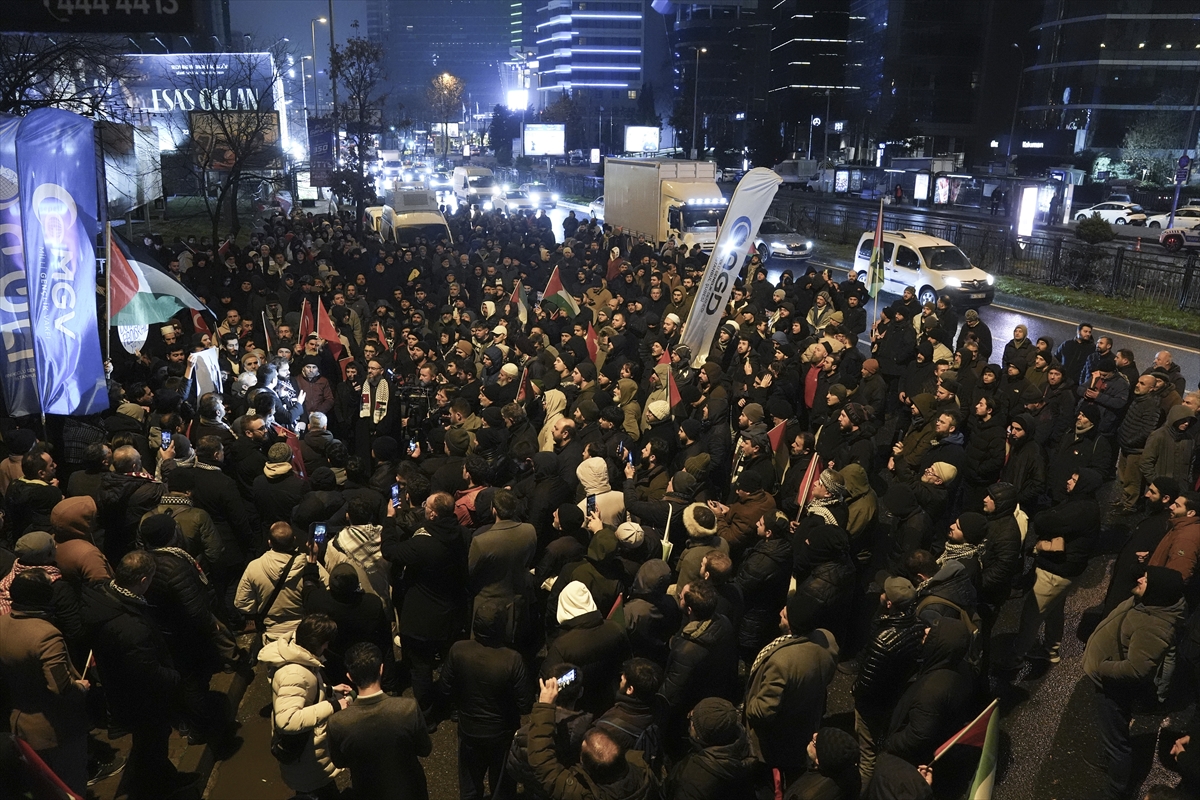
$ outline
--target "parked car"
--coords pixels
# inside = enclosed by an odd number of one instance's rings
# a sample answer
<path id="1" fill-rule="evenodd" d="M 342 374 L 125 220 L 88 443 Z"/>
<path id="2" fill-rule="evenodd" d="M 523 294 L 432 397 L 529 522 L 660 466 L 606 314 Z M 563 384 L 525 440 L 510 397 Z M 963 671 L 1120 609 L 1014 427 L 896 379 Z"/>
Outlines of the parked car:
<path id="1" fill-rule="evenodd" d="M 919 303 L 935 302 L 940 294 L 948 294 L 958 308 L 988 305 L 994 300 L 994 277 L 973 265 L 965 253 L 951 242 L 916 231 L 888 231 L 883 236 L 884 282 L 882 290 L 900 296 L 906 286 L 915 286 Z M 860 238 L 855 257 L 854 268 L 867 280 L 873 247 L 874 231 L 865 231 Z"/>
<path id="2" fill-rule="evenodd" d="M 528 211 L 532 212 L 535 208 L 534 202 L 528 194 L 519 190 L 509 190 L 501 193 L 495 202 L 496 209 L 503 211 L 508 214 L 513 214 Z"/>
<path id="3" fill-rule="evenodd" d="M 1175 227 L 1164 230 L 1159 236 L 1159 242 L 1168 252 L 1177 252 L 1183 249 L 1200 249 L 1200 226 L 1188 228 Z"/>
<path id="4" fill-rule="evenodd" d="M 591 217 L 603 221 L 605 205 L 603 195 L 598 197 L 589 204 L 589 213 Z"/>
<path id="5" fill-rule="evenodd" d="M 1200 206 L 1186 207 L 1176 209 L 1172 228 L 1193 228 L 1200 225 Z M 1155 228 L 1167 227 L 1171 216 L 1168 212 L 1151 216 L 1147 220 L 1148 227 Z"/>
<path id="6" fill-rule="evenodd" d="M 799 235 L 782 220 L 775 217 L 766 216 L 760 225 L 755 245 L 764 263 L 768 263 L 775 259 L 800 261 L 810 259 L 813 249 L 813 242 Z"/>
<path id="7" fill-rule="evenodd" d="M 1119 225 L 1142 225 L 1146 223 L 1147 217 L 1141 206 L 1126 202 L 1113 202 L 1107 201 L 1075 213 L 1075 221 L 1081 222 L 1095 213 L 1109 223 Z"/>
<path id="8" fill-rule="evenodd" d="M 557 207 L 557 203 L 560 198 L 557 193 L 553 193 L 546 184 L 538 182 L 522 183 L 519 189 L 527 194 L 536 207 L 553 209 Z"/>

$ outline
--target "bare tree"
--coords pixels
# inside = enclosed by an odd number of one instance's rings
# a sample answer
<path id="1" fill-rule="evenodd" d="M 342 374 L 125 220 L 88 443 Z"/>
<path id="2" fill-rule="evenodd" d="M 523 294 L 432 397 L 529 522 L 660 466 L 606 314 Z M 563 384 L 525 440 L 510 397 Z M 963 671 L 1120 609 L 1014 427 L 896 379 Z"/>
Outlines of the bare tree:
<path id="1" fill-rule="evenodd" d="M 103 111 L 110 111 L 111 98 L 117 95 L 118 84 L 130 75 L 129 64 L 112 37 L 89 37 L 63 35 L 53 38 L 43 35 L 14 34 L 0 36 L 0 112 L 21 116 L 36 108 L 55 107 L 94 117 Z"/>
<path id="2" fill-rule="evenodd" d="M 385 77 L 382 45 L 357 37 L 348 40 L 344 46 L 334 46 L 330 52 L 329 72 L 331 80 L 345 87 L 347 96 L 340 109 L 347 133 L 348 148 L 347 155 L 351 168 L 351 175 L 335 175 L 335 182 L 355 200 L 357 225 L 361 226 L 364 210 L 368 201 L 374 197 L 374 188 L 367 174 L 367 165 L 374 159 L 372 134 L 381 131 L 383 110 L 387 94 L 380 89 Z"/>
<path id="3" fill-rule="evenodd" d="M 259 53 L 228 53 L 196 54 L 191 68 L 176 87 L 189 92 L 198 100 L 188 116 L 188 130 L 171 132 L 183 143 L 181 150 L 190 156 L 189 164 L 212 227 L 213 242 L 219 241 L 223 222 L 228 218 L 228 232 L 235 237 L 240 230 L 239 195 L 243 183 L 263 180 L 271 173 L 283 169 L 279 118 L 283 110 L 274 108 L 274 94 L 281 77 L 272 60 L 263 58 Z"/>
<path id="4" fill-rule="evenodd" d="M 433 79 L 427 93 L 427 99 L 434 118 L 440 121 L 442 125 L 443 145 L 443 160 L 448 156 L 449 142 L 449 120 L 460 113 L 464 86 L 463 81 L 447 72 L 437 76 Z"/>

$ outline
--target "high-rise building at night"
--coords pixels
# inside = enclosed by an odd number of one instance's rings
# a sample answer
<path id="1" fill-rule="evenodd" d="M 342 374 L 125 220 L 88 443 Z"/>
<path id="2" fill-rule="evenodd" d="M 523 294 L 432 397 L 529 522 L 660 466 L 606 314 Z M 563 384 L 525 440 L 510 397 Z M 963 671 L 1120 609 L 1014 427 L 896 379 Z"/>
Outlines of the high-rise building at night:
<path id="1" fill-rule="evenodd" d="M 539 106 L 550 102 L 555 94 L 566 91 L 586 102 L 628 105 L 635 104 L 643 79 L 644 13 L 642 0 L 608 0 L 598 3 L 581 0 L 550 0 L 539 8 L 534 27 L 539 79 Z"/>

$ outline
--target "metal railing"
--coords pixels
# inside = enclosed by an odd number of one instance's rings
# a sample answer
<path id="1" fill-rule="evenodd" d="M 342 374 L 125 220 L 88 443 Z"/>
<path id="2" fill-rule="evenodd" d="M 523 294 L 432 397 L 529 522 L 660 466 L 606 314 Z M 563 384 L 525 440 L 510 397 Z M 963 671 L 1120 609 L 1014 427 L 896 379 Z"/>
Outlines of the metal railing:
<path id="1" fill-rule="evenodd" d="M 891 208 L 883 214 L 885 230 L 914 230 L 953 242 L 963 250 L 977 267 L 994 274 L 1014 277 L 1049 286 L 1060 286 L 1138 301 L 1149 301 L 1200 312 L 1200 280 L 1195 276 L 1200 263 L 1200 253 L 1168 254 L 1155 242 L 1147 243 L 1147 250 L 1139 251 L 1129 244 L 1109 243 L 1093 245 L 1060 236 L 1038 234 L 1018 245 L 1006 227 L 985 222 L 941 219 Z M 875 228 L 877 210 L 850 206 L 826 206 L 798 199 L 777 197 L 769 211 L 809 238 L 846 244 L 857 244 L 862 234 Z"/>

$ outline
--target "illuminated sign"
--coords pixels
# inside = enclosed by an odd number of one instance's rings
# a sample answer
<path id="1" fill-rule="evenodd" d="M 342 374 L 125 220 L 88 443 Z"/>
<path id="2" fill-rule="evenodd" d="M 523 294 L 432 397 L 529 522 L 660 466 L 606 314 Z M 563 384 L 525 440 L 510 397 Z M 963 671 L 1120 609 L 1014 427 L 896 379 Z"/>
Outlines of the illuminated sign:
<path id="1" fill-rule="evenodd" d="M 565 155 L 565 124 L 526 124 L 524 128 L 524 156 L 558 156 Z"/>
<path id="2" fill-rule="evenodd" d="M 1026 186 L 1021 189 L 1017 228 L 1017 235 L 1023 237 L 1028 237 L 1032 235 L 1034 222 L 1037 210 L 1039 189 L 1037 186 Z"/>
<path id="3" fill-rule="evenodd" d="M 652 126 L 625 126 L 625 132 L 624 151 L 628 153 L 645 153 L 656 152 L 660 146 L 660 128 Z"/>
<path id="4" fill-rule="evenodd" d="M 914 194 L 915 201 L 923 201 L 928 199 L 929 193 L 930 175 L 927 173 L 919 173 L 915 174 Z"/>
<path id="5" fill-rule="evenodd" d="M 1021 147 L 1024 149 L 1044 149 L 1044 143 L 1039 141 L 1035 141 L 1023 140 L 1021 143 Z"/>

